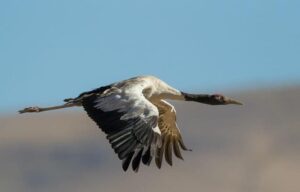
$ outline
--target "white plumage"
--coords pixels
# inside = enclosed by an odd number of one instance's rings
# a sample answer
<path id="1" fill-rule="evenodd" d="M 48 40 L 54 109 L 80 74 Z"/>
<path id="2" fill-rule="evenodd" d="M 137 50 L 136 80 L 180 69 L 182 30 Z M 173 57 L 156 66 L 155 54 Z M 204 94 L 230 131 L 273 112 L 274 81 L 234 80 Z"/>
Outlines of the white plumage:
<path id="1" fill-rule="evenodd" d="M 122 168 L 126 171 L 131 163 L 134 171 L 138 171 L 141 160 L 145 165 L 149 165 L 154 157 L 156 164 L 160 169 L 164 155 L 168 164 L 172 165 L 172 150 L 178 158 L 183 159 L 179 149 L 188 150 L 184 144 L 176 122 L 176 112 L 174 107 L 164 99 L 194 101 L 214 105 L 237 104 L 242 104 L 238 102 L 218 94 L 211 95 L 205 94 L 190 94 L 182 92 L 170 86 L 154 76 L 139 76 L 90 91 L 82 93 L 77 98 L 65 99 L 66 103 L 63 105 L 45 108 L 33 107 L 26 108 L 19 113 L 32 112 L 38 112 L 51 110 L 75 106 L 83 106 L 88 114 L 107 135 L 107 138 L 120 159 L 124 162 Z"/>

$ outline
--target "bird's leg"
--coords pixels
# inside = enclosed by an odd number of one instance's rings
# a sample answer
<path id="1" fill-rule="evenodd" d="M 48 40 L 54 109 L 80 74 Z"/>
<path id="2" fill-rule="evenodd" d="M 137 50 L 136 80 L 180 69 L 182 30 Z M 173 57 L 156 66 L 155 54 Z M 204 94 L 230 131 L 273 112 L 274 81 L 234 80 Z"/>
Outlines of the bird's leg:
<path id="1" fill-rule="evenodd" d="M 66 104 L 50 107 L 46 107 L 42 108 L 40 107 L 32 107 L 24 108 L 24 109 L 19 111 L 20 114 L 24 113 L 35 112 L 40 112 L 53 110 L 65 108 L 76 106 L 78 106 L 78 104 L 74 103 L 66 103 Z"/>

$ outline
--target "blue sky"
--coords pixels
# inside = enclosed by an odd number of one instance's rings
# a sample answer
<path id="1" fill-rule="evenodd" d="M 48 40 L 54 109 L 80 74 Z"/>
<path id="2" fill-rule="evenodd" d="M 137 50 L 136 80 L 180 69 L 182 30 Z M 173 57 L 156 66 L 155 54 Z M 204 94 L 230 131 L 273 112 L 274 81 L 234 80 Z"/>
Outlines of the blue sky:
<path id="1" fill-rule="evenodd" d="M 300 13 L 300 0 L 253 0 L 249 1 L 235 0 L 187 0 L 183 1 L 169 0 L 161 1 L 151 0 L 112 0 L 108 1 L 92 0 L 81 1 L 77 0 L 10 0 L 0 2 L 0 111 L 10 111 L 34 104 L 46 105 L 59 103 L 63 98 L 75 96 L 81 92 L 119 80 L 142 74 L 149 74 L 156 75 L 175 87 L 187 91 L 196 90 L 205 92 L 217 92 L 221 90 L 259 87 L 267 85 L 278 86 L 289 84 L 300 84 L 300 27 L 299 23 Z"/>

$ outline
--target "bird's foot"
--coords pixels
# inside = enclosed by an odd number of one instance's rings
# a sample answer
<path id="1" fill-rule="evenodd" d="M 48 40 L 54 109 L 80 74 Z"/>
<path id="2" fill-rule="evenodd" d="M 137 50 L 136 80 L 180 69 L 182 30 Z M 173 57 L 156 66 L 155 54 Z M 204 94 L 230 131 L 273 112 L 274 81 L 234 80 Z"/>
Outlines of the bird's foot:
<path id="1" fill-rule="evenodd" d="M 38 107 L 27 107 L 29 108 L 24 108 L 24 109 L 19 111 L 20 115 L 21 113 L 34 112 L 39 112 L 42 110 Z"/>

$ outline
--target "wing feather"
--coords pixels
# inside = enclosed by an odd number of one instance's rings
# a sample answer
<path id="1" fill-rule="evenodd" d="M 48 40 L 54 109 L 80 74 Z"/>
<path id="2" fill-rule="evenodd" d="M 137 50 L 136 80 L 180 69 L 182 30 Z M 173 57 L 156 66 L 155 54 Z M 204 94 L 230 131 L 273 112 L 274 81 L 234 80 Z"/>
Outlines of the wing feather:
<path id="1" fill-rule="evenodd" d="M 137 153 L 137 154 L 134 158 L 132 162 L 132 167 L 133 171 L 137 172 L 138 171 L 142 156 L 143 149 L 140 149 Z"/>
<path id="2" fill-rule="evenodd" d="M 161 168 L 162 162 L 164 151 L 165 146 L 166 145 L 162 144 L 161 148 L 158 148 L 157 151 L 155 161 L 156 164 L 159 169 Z M 166 143 L 165 142 L 165 137 L 162 137 L 162 143 Z"/>
<path id="3" fill-rule="evenodd" d="M 178 141 L 174 140 L 173 143 L 173 147 L 175 156 L 183 160 L 182 153 L 181 155 L 180 149 L 178 143 Z"/>
<path id="4" fill-rule="evenodd" d="M 157 107 L 145 98 L 140 90 L 131 90 L 121 91 L 120 89 L 110 88 L 113 90 L 105 90 L 105 94 L 94 92 L 86 97 L 82 96 L 82 105 L 88 114 L 107 135 L 107 138 L 115 152 L 117 153 L 119 158 L 123 161 L 122 168 L 126 171 L 131 162 L 134 171 L 138 171 L 141 159 L 144 158 L 145 163 L 149 165 L 152 158 L 151 151 L 155 151 L 160 145 L 160 132 L 158 126 L 158 121 L 159 113 Z M 150 153 L 146 151 L 143 154 L 144 148 L 150 151 Z"/>
<path id="5" fill-rule="evenodd" d="M 134 151 L 133 151 L 129 153 L 127 157 L 123 160 L 122 167 L 124 171 L 128 171 L 127 170 L 129 166 L 131 161 L 134 154 Z"/>
<path id="6" fill-rule="evenodd" d="M 159 117 L 158 122 L 161 133 L 162 139 L 162 143 L 161 147 L 158 147 L 156 151 L 156 156 L 155 161 L 158 168 L 161 168 L 163 156 L 165 156 L 165 158 L 166 162 L 170 165 L 172 165 L 172 151 L 174 152 L 175 156 L 183 160 L 183 159 L 179 146 L 180 146 L 182 150 L 190 150 L 185 145 L 182 139 L 182 137 L 176 122 L 176 112 L 173 106 L 169 103 L 164 100 L 160 100 L 153 103 L 157 106 L 157 107 L 159 111 Z"/>
<path id="7" fill-rule="evenodd" d="M 172 139 L 171 135 L 167 135 L 166 137 L 165 146 L 165 159 L 168 164 L 172 166 L 172 146 L 171 141 L 172 143 Z"/>
<path id="8" fill-rule="evenodd" d="M 142 158 L 142 161 L 144 164 L 149 166 L 151 162 L 152 158 L 151 151 L 151 147 L 148 147 L 147 150 Z"/>

